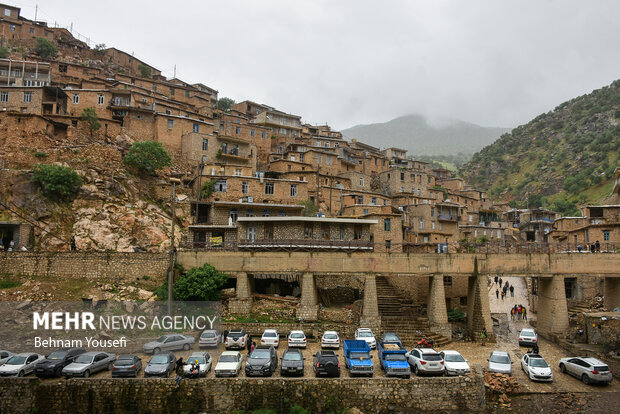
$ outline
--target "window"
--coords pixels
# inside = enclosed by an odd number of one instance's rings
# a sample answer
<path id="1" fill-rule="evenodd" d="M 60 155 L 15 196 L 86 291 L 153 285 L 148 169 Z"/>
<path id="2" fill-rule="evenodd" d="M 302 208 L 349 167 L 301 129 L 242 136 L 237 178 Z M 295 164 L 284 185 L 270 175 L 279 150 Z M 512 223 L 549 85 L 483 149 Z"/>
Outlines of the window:
<path id="1" fill-rule="evenodd" d="M 400 180 L 403 181 L 405 180 L 405 174 L 406 173 L 402 172 L 400 174 Z"/>
<path id="2" fill-rule="evenodd" d="M 296 197 L 297 195 L 297 185 L 295 184 L 291 184 L 290 189 L 290 196 L 292 197 Z"/>
<path id="3" fill-rule="evenodd" d="M 8 102 L 8 99 L 9 95 L 7 91 L 3 91 L 1 92 L 0 93 L 0 102 Z"/>
<path id="4" fill-rule="evenodd" d="M 436 225 L 434 221 L 431 222 L 431 228 L 434 230 L 435 229 Z"/>
<path id="5" fill-rule="evenodd" d="M 385 240 L 385 243 L 386 249 L 390 249 L 391 247 L 391 240 Z"/>
<path id="6" fill-rule="evenodd" d="M 322 163 L 322 156 L 321 154 L 317 154 L 317 163 L 320 164 Z"/>
<path id="7" fill-rule="evenodd" d="M 362 230 L 362 226 L 358 224 L 357 223 L 354 227 L 354 240 L 361 240 L 362 238 L 363 233 Z"/>
<path id="8" fill-rule="evenodd" d="M 240 168 L 236 168 L 234 174 L 236 176 L 241 176 L 242 174 L 242 169 Z"/>
<path id="9" fill-rule="evenodd" d="M 225 180 L 217 180 L 215 184 L 215 191 L 218 192 L 226 192 L 227 190 L 227 181 Z"/>
<path id="10" fill-rule="evenodd" d="M 98 94 L 97 100 L 97 104 L 99 105 L 103 105 L 104 103 L 104 95 L 102 94 Z"/>
<path id="11" fill-rule="evenodd" d="M 304 238 L 307 239 L 312 239 L 313 237 L 313 223 L 305 223 L 304 226 Z"/>
<path id="12" fill-rule="evenodd" d="M 451 287 L 453 283 L 452 276 L 443 276 L 444 286 Z"/>
<path id="13" fill-rule="evenodd" d="M 364 178 L 360 178 L 359 183 L 360 186 L 364 186 Z"/>
<path id="14" fill-rule="evenodd" d="M 79 104 L 79 94 L 73 94 L 72 100 L 73 104 Z"/>
<path id="15" fill-rule="evenodd" d="M 262 216 L 265 217 L 269 217 L 270 215 L 270 211 L 268 209 L 264 209 L 262 212 Z"/>
<path id="16" fill-rule="evenodd" d="M 235 132 L 237 135 L 241 133 L 241 129 L 240 127 L 236 127 L 235 130 Z"/>
<path id="17" fill-rule="evenodd" d="M 501 238 L 501 231 L 499 230 L 497 230 L 497 238 Z"/>
<path id="18" fill-rule="evenodd" d="M 302 152 L 299 156 L 300 158 L 300 162 L 304 162 L 304 155 Z"/>
<path id="19" fill-rule="evenodd" d="M 174 120 L 170 119 L 169 119 L 167 121 L 167 128 L 169 129 L 173 129 L 174 125 Z"/>
<path id="20" fill-rule="evenodd" d="M 377 197 L 372 197 L 371 202 L 372 205 L 377 205 Z"/>
<path id="21" fill-rule="evenodd" d="M 321 238 L 324 240 L 329 240 L 330 238 L 330 225 L 325 223 L 321 225 Z"/>
<path id="22" fill-rule="evenodd" d="M 283 217 L 287 216 L 286 215 L 286 212 L 283 210 L 279 210 L 278 212 L 278 216 Z"/>
<path id="23" fill-rule="evenodd" d="M 11 16 L 11 11 L 10 9 L 6 9 L 5 7 L 4 11 L 4 15 L 7 16 Z"/>
<path id="24" fill-rule="evenodd" d="M 420 220 L 419 224 L 419 228 L 422 229 L 424 229 L 424 221 L 422 220 Z"/>
<path id="25" fill-rule="evenodd" d="M 324 147 L 329 148 L 330 147 L 330 143 L 326 141 L 324 144 Z"/>
<path id="26" fill-rule="evenodd" d="M 265 183 L 265 194 L 269 195 L 273 195 L 274 193 L 274 183 L 268 182 L 269 183 Z"/>
<path id="27" fill-rule="evenodd" d="M 421 190 L 419 187 L 417 190 L 417 195 L 420 196 L 421 196 Z"/>
<path id="28" fill-rule="evenodd" d="M 188 99 L 190 96 L 190 91 L 188 90 L 185 91 L 185 95 Z"/>
<path id="29" fill-rule="evenodd" d="M 252 129 L 250 131 L 250 136 L 253 137 L 255 136 L 255 131 L 256 130 Z"/>
<path id="30" fill-rule="evenodd" d="M 202 142 L 202 149 L 203 151 L 207 151 L 208 149 L 208 139 L 203 139 Z"/>
<path id="31" fill-rule="evenodd" d="M 246 233 L 248 242 L 249 241 L 255 241 L 256 239 L 256 227 L 252 226 L 250 227 L 248 227 Z"/>
<path id="32" fill-rule="evenodd" d="M 15 31 L 16 29 L 15 25 L 12 25 L 11 23 L 10 27 L 10 31 Z"/>
<path id="33" fill-rule="evenodd" d="M 604 230 L 603 233 L 603 240 L 606 241 L 610 241 L 610 230 Z"/>
<path id="34" fill-rule="evenodd" d="M 439 230 L 443 230 L 443 223 L 440 222 L 439 225 Z"/>
<path id="35" fill-rule="evenodd" d="M 469 222 L 473 222 L 473 217 L 470 213 L 470 215 L 468 215 L 468 220 Z"/>
<path id="36" fill-rule="evenodd" d="M 199 133 L 199 124 L 194 123 L 193 126 L 193 132 L 195 133 Z"/>
<path id="37" fill-rule="evenodd" d="M 270 240 L 274 239 L 273 223 L 265 223 L 264 228 L 264 238 Z"/>
<path id="38" fill-rule="evenodd" d="M 255 213 L 254 215 L 254 211 L 253 209 L 250 209 L 246 210 L 246 217 L 254 217 Z"/>
<path id="39" fill-rule="evenodd" d="M 238 214 L 238 213 L 237 209 L 231 209 L 230 212 L 230 218 L 233 224 L 237 222 Z"/>
<path id="40" fill-rule="evenodd" d="M 261 138 L 264 139 L 266 138 L 266 133 L 265 131 L 261 131 Z"/>
<path id="41" fill-rule="evenodd" d="M 23 99 L 24 102 L 28 103 L 32 102 L 32 92 L 24 92 Z"/>
<path id="42" fill-rule="evenodd" d="M 249 182 L 245 181 L 243 182 L 242 183 L 242 193 L 244 194 L 248 194 L 248 183 Z"/>
<path id="43" fill-rule="evenodd" d="M 345 239 L 345 226 L 342 224 L 340 224 L 339 229 L 339 240 L 341 240 L 341 241 Z"/>
<path id="44" fill-rule="evenodd" d="M 363 214 L 366 215 L 370 212 L 369 211 L 368 209 L 363 209 Z"/>
<path id="45" fill-rule="evenodd" d="M 431 209 L 431 217 L 434 217 L 435 213 L 435 209 L 433 206 Z"/>
<path id="46" fill-rule="evenodd" d="M 430 184 L 431 183 L 432 177 L 429 176 L 428 179 L 428 183 Z"/>
<path id="47" fill-rule="evenodd" d="M 331 165 L 332 160 L 331 157 L 327 156 L 326 157 L 326 163 L 327 165 Z"/>
<path id="48" fill-rule="evenodd" d="M 384 219 L 384 231 L 389 232 L 391 231 L 391 219 Z"/>

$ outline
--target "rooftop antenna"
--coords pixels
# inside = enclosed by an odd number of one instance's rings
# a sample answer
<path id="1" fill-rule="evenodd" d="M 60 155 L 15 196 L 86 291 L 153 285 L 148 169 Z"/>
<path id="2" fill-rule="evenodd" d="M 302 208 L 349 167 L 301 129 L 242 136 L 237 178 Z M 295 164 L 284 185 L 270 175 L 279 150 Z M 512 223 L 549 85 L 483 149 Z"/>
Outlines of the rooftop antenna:
<path id="1" fill-rule="evenodd" d="M 35 4 L 35 15 L 34 20 L 36 24 L 37 21 L 38 7 L 38 3 L 36 6 Z"/>
<path id="2" fill-rule="evenodd" d="M 173 78 L 176 78 L 176 63 L 174 66 L 174 71 L 173 74 L 174 72 Z"/>

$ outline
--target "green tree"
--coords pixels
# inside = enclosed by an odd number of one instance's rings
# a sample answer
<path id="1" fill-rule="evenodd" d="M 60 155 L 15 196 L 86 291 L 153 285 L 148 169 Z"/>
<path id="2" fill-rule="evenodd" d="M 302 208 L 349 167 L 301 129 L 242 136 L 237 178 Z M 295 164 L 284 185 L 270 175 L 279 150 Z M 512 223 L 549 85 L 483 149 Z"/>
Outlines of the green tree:
<path id="1" fill-rule="evenodd" d="M 536 208 L 543 207 L 543 204 L 544 206 L 546 200 L 545 199 L 541 194 L 530 194 L 528 197 L 528 207 L 532 209 L 532 208 Z"/>
<path id="2" fill-rule="evenodd" d="M 200 197 L 202 199 L 206 199 L 210 197 L 213 193 L 215 189 L 215 180 L 211 180 L 204 183 L 201 188 Z"/>
<path id="3" fill-rule="evenodd" d="M 309 217 L 315 217 L 318 211 L 317 207 L 313 201 L 309 199 L 299 204 L 304 206 L 304 208 L 302 212 L 303 215 Z"/>
<path id="4" fill-rule="evenodd" d="M 101 44 L 96 44 L 94 48 L 95 53 L 96 53 L 100 55 L 104 54 L 107 47 L 106 46 L 104 43 L 99 43 Z"/>
<path id="5" fill-rule="evenodd" d="M 81 115 L 81 120 L 87 122 L 89 126 L 91 137 L 93 136 L 94 131 L 101 129 L 101 124 L 97 115 L 96 111 L 94 107 L 89 108 L 84 108 Z"/>
<path id="6" fill-rule="evenodd" d="M 217 100 L 217 108 L 224 111 L 229 111 L 234 104 L 237 103 L 232 99 L 227 97 L 223 97 Z"/>
<path id="7" fill-rule="evenodd" d="M 0 47 L 0 58 L 8 58 L 10 55 L 10 50 L 4 47 Z"/>
<path id="8" fill-rule="evenodd" d="M 174 296 L 176 300 L 185 301 L 209 301 L 218 300 L 220 295 L 220 288 L 228 281 L 228 276 L 217 271 L 211 264 L 206 264 L 200 267 L 193 268 L 179 278 L 174 285 Z"/>
<path id="9" fill-rule="evenodd" d="M 71 168 L 53 164 L 38 164 L 33 167 L 33 176 L 32 181 L 39 185 L 44 196 L 55 201 L 69 201 L 75 198 L 82 183 L 81 177 Z"/>
<path id="10" fill-rule="evenodd" d="M 143 77 L 147 78 L 151 78 L 152 76 L 152 71 L 151 67 L 148 66 L 143 64 L 139 64 L 138 69 Z"/>
<path id="11" fill-rule="evenodd" d="M 44 58 L 48 58 L 56 56 L 58 52 L 57 48 L 50 42 L 47 39 L 39 37 L 37 38 L 35 50 L 36 54 Z"/>
<path id="12" fill-rule="evenodd" d="M 143 172 L 151 173 L 166 166 L 170 166 L 172 160 L 170 155 L 163 147 L 161 143 L 156 141 L 146 141 L 144 142 L 137 142 L 132 145 L 128 153 L 124 158 L 124 162 L 129 165 L 134 167 Z"/>

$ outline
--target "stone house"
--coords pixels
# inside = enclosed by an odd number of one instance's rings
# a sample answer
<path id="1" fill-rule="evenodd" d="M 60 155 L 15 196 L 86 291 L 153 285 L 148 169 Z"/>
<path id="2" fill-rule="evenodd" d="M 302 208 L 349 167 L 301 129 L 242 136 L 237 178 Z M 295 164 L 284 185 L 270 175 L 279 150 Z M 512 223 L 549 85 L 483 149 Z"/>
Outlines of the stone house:
<path id="1" fill-rule="evenodd" d="M 533 242 L 549 242 L 548 234 L 553 230 L 553 224 L 558 215 L 556 212 L 540 208 L 535 209 L 531 209 L 520 211 L 518 226 L 520 238 L 522 241 Z"/>
<path id="2" fill-rule="evenodd" d="M 0 86 L 0 107 L 7 111 L 12 111 L 22 113 L 41 115 L 62 115 L 66 114 L 67 106 L 67 95 L 62 89 L 50 86 Z"/>
<path id="3" fill-rule="evenodd" d="M 404 206 L 404 239 L 406 243 L 413 245 L 414 251 L 443 252 L 447 252 L 449 247 L 459 240 L 459 232 L 458 221 L 464 209 L 461 204 L 445 201 L 434 204 L 421 204 Z"/>
<path id="4" fill-rule="evenodd" d="M 391 167 L 402 168 L 408 168 L 411 166 L 410 162 L 407 158 L 407 150 L 392 147 L 386 149 L 382 151 L 384 155 L 389 161 Z"/>
<path id="5" fill-rule="evenodd" d="M 431 198 L 430 190 L 436 185 L 435 177 L 427 173 L 404 168 L 391 168 L 379 174 L 379 181 L 380 191 L 387 195 L 395 195 L 401 193 L 411 193 L 420 197 Z M 432 193 L 438 193 L 438 190 Z"/>
<path id="6" fill-rule="evenodd" d="M 137 58 L 133 55 L 113 47 L 105 50 L 104 52 L 106 59 L 110 62 L 127 69 L 133 74 L 137 75 L 141 73 L 139 67 L 142 65 L 150 69 L 152 78 L 157 79 L 161 79 L 161 71 Z"/>
<path id="7" fill-rule="evenodd" d="M 13 86 L 50 86 L 52 79 L 52 68 L 50 64 L 46 62 L 6 59 L 2 58 L 0 61 L 0 85 Z"/>
<path id="8" fill-rule="evenodd" d="M 403 252 L 402 240 L 403 242 L 402 211 L 389 205 L 375 205 L 369 204 L 365 205 L 359 204 L 345 205 L 341 211 L 341 217 L 351 217 L 376 220 L 377 224 L 370 225 L 371 239 L 374 244 L 374 251 L 379 252 Z"/>
<path id="9" fill-rule="evenodd" d="M 553 242 L 553 248 L 560 250 L 576 250 L 577 246 L 581 246 L 587 252 L 591 245 L 598 240 L 602 251 L 614 251 L 620 243 L 620 205 L 601 205 L 599 206 L 586 206 L 582 208 L 583 217 L 563 217 L 556 220 L 553 224 L 553 228 L 549 235 L 549 241 Z"/>

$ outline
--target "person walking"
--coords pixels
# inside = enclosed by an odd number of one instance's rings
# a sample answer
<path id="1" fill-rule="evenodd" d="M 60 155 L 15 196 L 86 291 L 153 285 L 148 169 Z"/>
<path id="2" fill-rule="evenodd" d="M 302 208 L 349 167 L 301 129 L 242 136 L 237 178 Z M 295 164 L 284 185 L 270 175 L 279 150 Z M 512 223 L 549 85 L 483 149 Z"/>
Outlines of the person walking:
<path id="1" fill-rule="evenodd" d="M 501 278 L 499 278 L 499 283 L 501 289 L 502 285 L 503 282 Z"/>
<path id="2" fill-rule="evenodd" d="M 494 278 L 495 285 L 496 284 L 498 284 L 498 278 L 497 274 Z"/>
<path id="3" fill-rule="evenodd" d="M 248 353 L 248 355 L 251 354 L 252 350 L 252 340 L 251 336 L 249 336 L 247 341 L 246 346 Z"/>
<path id="4" fill-rule="evenodd" d="M 600 252 L 600 244 L 599 240 L 596 240 L 595 244 L 596 252 Z"/>
<path id="5" fill-rule="evenodd" d="M 503 301 L 505 296 L 505 292 L 503 290 L 501 293 L 501 300 Z"/>
<path id="6" fill-rule="evenodd" d="M 510 291 L 511 297 L 514 297 L 514 287 L 512 284 L 509 289 Z"/>
<path id="7" fill-rule="evenodd" d="M 510 312 L 511 316 L 511 320 L 514 321 L 515 319 L 515 309 L 513 308 L 512 307 Z"/>
<path id="8" fill-rule="evenodd" d="M 527 312 L 525 306 L 524 308 L 523 306 L 522 311 L 523 320 L 527 320 Z"/>
<path id="9" fill-rule="evenodd" d="M 499 298 L 499 289 L 496 289 L 496 296 L 498 300 Z"/>

